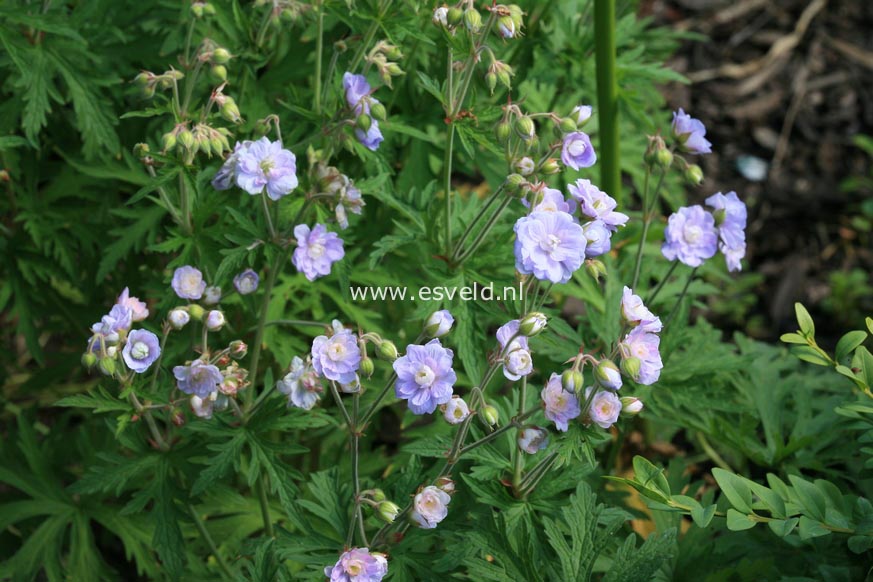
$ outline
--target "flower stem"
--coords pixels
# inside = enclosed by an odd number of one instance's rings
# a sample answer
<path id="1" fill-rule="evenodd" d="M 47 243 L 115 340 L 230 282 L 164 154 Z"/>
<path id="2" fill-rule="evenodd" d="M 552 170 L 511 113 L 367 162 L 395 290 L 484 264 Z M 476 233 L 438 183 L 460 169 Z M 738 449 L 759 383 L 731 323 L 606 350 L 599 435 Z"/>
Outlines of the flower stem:
<path id="1" fill-rule="evenodd" d="M 266 476 L 262 473 L 257 480 L 256 485 L 265 533 L 268 537 L 275 537 L 273 526 L 270 515 L 269 504 L 265 483 Z"/>
<path id="2" fill-rule="evenodd" d="M 320 115 L 321 111 L 321 85 L 322 81 L 321 74 L 323 54 L 324 12 L 322 3 L 320 0 L 317 4 L 317 25 L 315 75 L 314 94 L 315 99 L 314 108 L 316 115 Z"/>
<path id="3" fill-rule="evenodd" d="M 492 193 L 480 209 L 477 214 L 469 224 L 460 238 L 455 245 L 451 257 L 457 255 L 469 236 L 471 235 L 474 228 L 486 213 L 487 211 L 498 198 L 500 193 L 504 190 L 505 182 L 501 186 Z"/>
<path id="4" fill-rule="evenodd" d="M 503 212 L 508 206 L 512 202 L 512 198 L 507 197 L 498 208 L 482 229 L 468 249 L 458 256 L 454 262 L 455 266 L 460 266 L 476 251 L 495 224 Z"/>
<path id="5" fill-rule="evenodd" d="M 134 406 L 134 409 L 144 418 L 155 443 L 161 451 L 165 451 L 169 450 L 169 446 L 161 434 L 153 415 L 151 411 L 143 406 L 132 390 L 128 395 L 130 403 Z"/>
<path id="6" fill-rule="evenodd" d="M 182 226 L 185 232 L 190 235 L 192 233 L 191 214 L 189 192 L 185 178 L 185 173 L 183 169 L 179 174 L 180 203 L 182 219 Z"/>
<path id="7" fill-rule="evenodd" d="M 453 154 L 454 135 L 455 131 L 454 125 L 450 119 L 446 140 L 446 145 L 444 155 L 444 161 L 443 170 L 446 220 L 445 225 L 445 233 L 446 255 L 448 256 L 452 250 L 452 205 L 451 182 Z"/>
<path id="8" fill-rule="evenodd" d="M 254 396 L 254 392 L 257 388 L 258 370 L 262 348 L 263 339 L 272 292 L 279 272 L 284 264 L 289 250 L 285 249 L 278 254 L 273 265 L 268 274 L 264 290 L 264 296 L 258 325 L 256 329 L 254 344 L 252 348 L 252 358 L 249 370 L 251 377 L 251 384 L 249 390 L 246 391 L 245 401 L 247 406 L 251 406 Z"/>
<path id="9" fill-rule="evenodd" d="M 526 497 L 538 484 L 551 468 L 557 460 L 557 453 L 551 453 L 536 465 L 528 474 L 522 482 L 518 495 L 522 498 Z"/>
<path id="10" fill-rule="evenodd" d="M 160 344 L 160 353 L 154 365 L 155 367 L 149 386 L 149 393 L 152 393 L 154 390 L 165 350 L 165 345 L 171 330 L 170 326 L 165 323 L 163 329 L 163 333 Z"/>
<path id="11" fill-rule="evenodd" d="M 643 252 L 649 229 L 652 219 L 652 209 L 657 202 L 664 179 L 667 170 L 662 170 L 657 183 L 654 193 L 651 200 L 649 198 L 649 179 L 651 170 L 647 168 L 642 206 L 643 214 L 643 228 L 636 256 L 633 281 L 631 286 L 632 290 L 636 289 L 639 279 Z"/>
<path id="12" fill-rule="evenodd" d="M 522 477 L 525 463 L 524 453 L 517 446 L 513 448 L 515 455 L 513 477 L 513 488 L 518 490 Z M 523 376 L 521 380 L 521 388 L 519 392 L 519 398 L 518 413 L 520 417 L 523 413 L 527 394 L 527 376 Z M 522 429 L 520 425 L 517 429 L 517 437 L 520 433 Z"/>
<path id="13" fill-rule="evenodd" d="M 266 189 L 261 192 L 261 197 L 263 205 L 263 209 L 266 220 L 271 241 L 276 242 L 277 240 L 277 235 L 273 223 L 269 207 L 267 198 Z"/>
<path id="14" fill-rule="evenodd" d="M 690 285 L 696 274 L 698 267 L 696 267 L 690 272 L 682 291 L 679 296 L 676 303 L 667 318 L 663 323 L 663 327 L 666 327 L 672 320 L 678 312 L 680 306 L 683 300 L 686 295 Z"/>
<path id="15" fill-rule="evenodd" d="M 648 298 L 647 298 L 645 303 L 650 306 L 652 304 L 659 293 L 671 276 L 675 270 L 679 263 L 678 261 L 673 261 L 668 271 Z"/>
<path id="16" fill-rule="evenodd" d="M 201 536 L 208 545 L 218 564 L 224 576 L 230 580 L 235 580 L 235 576 L 228 566 L 224 559 L 219 552 L 215 543 L 211 535 L 193 505 L 189 503 L 188 506 L 189 513 Z"/>

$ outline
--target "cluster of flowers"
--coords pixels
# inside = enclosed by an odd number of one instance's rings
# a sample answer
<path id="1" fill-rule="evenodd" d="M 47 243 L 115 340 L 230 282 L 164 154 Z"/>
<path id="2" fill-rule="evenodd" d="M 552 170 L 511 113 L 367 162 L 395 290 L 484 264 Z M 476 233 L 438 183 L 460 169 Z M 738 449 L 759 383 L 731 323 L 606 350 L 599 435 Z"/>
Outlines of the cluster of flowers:
<path id="1" fill-rule="evenodd" d="M 724 256 L 729 272 L 740 271 L 742 267 L 741 260 L 745 255 L 746 249 L 745 230 L 747 219 L 747 208 L 734 191 L 724 194 L 719 192 L 707 198 L 705 202 L 708 209 L 700 205 L 683 207 L 669 217 L 661 253 L 669 260 L 678 260 L 684 264 L 693 267 L 698 267 L 706 260 L 712 257 L 720 250 Z"/>
<path id="2" fill-rule="evenodd" d="M 143 329 L 132 329 L 133 323 L 142 322 L 149 316 L 149 310 L 144 302 L 129 294 L 129 289 L 125 288 L 119 296 L 116 303 L 108 313 L 90 327 L 92 335 L 82 359 L 84 365 L 89 368 L 97 365 L 103 374 L 113 376 L 121 374 L 117 362 L 120 349 L 121 358 L 128 369 L 137 374 L 145 373 L 161 354 L 160 340 L 153 332 Z"/>
<path id="3" fill-rule="evenodd" d="M 376 98 L 371 95 L 372 89 L 365 76 L 346 72 L 343 77 L 343 84 L 346 102 L 354 115 L 355 133 L 357 138 L 364 146 L 372 151 L 376 151 L 384 139 L 378 123 L 386 119 L 386 109 Z"/>
<path id="4" fill-rule="evenodd" d="M 734 191 L 724 194 L 719 192 L 705 199 L 706 206 L 696 205 L 681 208 L 669 217 L 661 252 L 670 261 L 677 260 L 690 267 L 698 267 L 720 250 L 725 258 L 728 270 L 732 272 L 741 270 L 741 260 L 746 254 L 745 230 L 747 219 L 747 208 Z M 706 129 L 703 123 L 687 114 L 681 108 L 673 114 L 672 133 L 681 151 L 693 154 L 708 154 L 712 151 L 710 142 L 705 138 Z M 688 165 L 684 160 L 686 178 L 696 184 L 702 183 L 702 172 L 697 165 Z M 666 168 L 673 161 L 672 153 L 664 149 L 662 140 L 654 149 L 656 155 L 661 154 Z"/>
<path id="5" fill-rule="evenodd" d="M 541 394 L 546 416 L 561 431 L 568 430 L 568 422 L 581 416 L 584 425 L 595 424 L 605 429 L 610 428 L 618 419 L 621 414 L 632 416 L 639 413 L 643 406 L 641 401 L 633 397 L 618 398 L 617 392 L 623 386 L 622 373 L 641 384 L 650 384 L 657 381 L 662 366 L 659 350 L 659 338 L 657 334 L 662 328 L 660 320 L 647 309 L 640 298 L 625 286 L 621 303 L 622 317 L 625 325 L 634 328 L 619 344 L 619 351 L 622 357 L 621 369 L 609 359 L 596 360 L 590 356 L 579 356 L 572 367 L 560 375 L 552 374 Z M 594 385 L 586 386 L 579 367 L 587 359 L 594 363 Z"/>
<path id="6" fill-rule="evenodd" d="M 628 216 L 615 210 L 617 202 L 587 179 L 580 179 L 567 187 L 571 197 L 567 200 L 559 190 L 549 188 L 541 183 L 524 185 L 532 192 L 532 201 L 526 202 L 530 207 L 530 214 L 519 219 L 515 225 L 516 240 L 515 245 L 516 269 L 521 273 L 554 283 L 566 283 L 585 260 L 599 256 L 611 250 L 611 235 L 628 222 Z M 575 216 L 577 209 L 583 222 Z"/>
<path id="7" fill-rule="evenodd" d="M 477 34 L 482 30 L 483 24 L 482 15 L 472 4 L 462 0 L 451 6 L 444 4 L 436 8 L 433 13 L 432 20 L 438 26 L 445 28 L 454 34 L 461 25 L 473 34 Z M 496 25 L 495 31 L 502 39 L 510 39 L 522 36 L 523 20 L 524 13 L 518 5 L 514 4 L 505 5 L 501 4 L 496 4 L 485 8 L 494 16 Z"/>
<path id="8" fill-rule="evenodd" d="M 182 365 L 172 368 L 178 390 L 189 395 L 191 408 L 198 417 L 210 419 L 214 412 L 226 409 L 230 398 L 235 397 L 238 391 L 247 387 L 248 372 L 234 361 L 243 358 L 247 352 L 247 346 L 240 340 L 232 341 L 228 347 L 214 354 L 210 353 L 206 344 L 206 333 L 220 331 L 225 323 L 224 313 L 215 307 L 223 298 L 221 287 L 207 285 L 200 270 L 190 266 L 176 268 L 170 285 L 178 298 L 192 301 L 201 301 L 209 310 L 196 303 L 171 309 L 166 320 L 173 329 L 179 330 L 185 327 L 192 319 L 202 321 L 204 328 L 204 344 L 199 357 Z M 234 277 L 233 283 L 235 290 L 242 295 L 254 293 L 259 286 L 259 277 L 255 271 L 248 269 Z"/>
<path id="9" fill-rule="evenodd" d="M 271 142 L 266 136 L 259 140 L 239 142 L 213 179 L 212 184 L 216 190 L 229 190 L 234 184 L 251 195 L 259 195 L 265 192 L 270 199 L 278 200 L 291 193 L 298 185 L 296 158 L 294 154 L 283 147 L 280 141 Z M 324 224 L 316 224 L 311 228 L 304 223 L 295 227 L 293 232 L 297 246 L 292 257 L 293 265 L 311 281 L 330 273 L 332 264 L 344 257 L 343 240 L 335 233 L 328 231 Z M 359 215 L 363 204 L 360 193 L 347 178 L 333 168 L 324 167 L 322 178 L 328 193 L 335 195 L 337 220 L 344 229 L 347 225 L 346 208 Z"/>

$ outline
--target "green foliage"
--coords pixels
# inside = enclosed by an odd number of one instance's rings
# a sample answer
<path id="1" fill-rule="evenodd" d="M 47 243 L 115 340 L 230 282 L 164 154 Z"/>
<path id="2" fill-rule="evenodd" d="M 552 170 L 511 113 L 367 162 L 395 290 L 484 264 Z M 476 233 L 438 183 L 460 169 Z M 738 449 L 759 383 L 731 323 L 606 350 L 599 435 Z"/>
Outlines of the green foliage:
<path id="1" fill-rule="evenodd" d="M 344 549 L 365 546 L 388 553 L 389 580 L 590 580 L 713 579 L 798 576 L 812 563 L 819 577 L 856 575 L 873 539 L 868 471 L 873 465 L 871 318 L 831 346 L 819 346 L 810 314 L 798 306 L 798 332 L 783 336 L 796 354 L 737 335 L 729 339 L 702 318 L 688 325 L 688 315 L 729 284 L 723 270 L 708 263 L 694 280 L 681 265 L 675 273 L 661 259 L 658 221 L 643 241 L 638 199 L 645 179 L 646 134 L 669 135 L 659 84 L 685 81 L 663 64 L 684 37 L 637 17 L 635 3 L 619 3 L 615 33 L 621 158 L 627 192 L 612 192 L 633 220 L 613 238 L 613 252 L 602 256 L 605 282 L 581 268 L 565 286 L 529 286 L 521 296 L 472 302 L 451 294 L 423 300 L 420 289 L 494 285 L 495 290 L 524 288 L 513 266 L 513 224 L 522 207 L 502 190 L 520 154 L 557 158 L 562 134 L 553 127 L 577 105 L 596 102 L 592 0 L 522 1 L 525 37 L 478 44 L 483 36 L 433 26 L 430 2 L 377 0 L 300 2 L 16 2 L 0 4 L 0 211 L 0 303 L 8 335 L 2 357 L 4 436 L 0 452 L 0 578 L 16 580 L 318 580 Z M 621 289 L 635 277 L 632 251 L 640 243 L 643 260 L 639 292 L 667 325 L 660 344 L 666 368 L 655 388 L 627 381 L 621 392 L 646 402 L 642 417 L 621 419 L 610 432 L 581 418 L 559 433 L 542 411 L 540 391 L 553 372 L 560 374 L 578 354 L 618 359 Z M 451 310 L 456 325 L 441 341 L 453 350 L 457 389 L 475 413 L 460 426 L 412 414 L 394 400 L 391 363 L 373 353 L 384 338 L 404 352 L 433 310 Z M 358 395 L 323 393 L 313 409 L 290 408 L 275 384 L 335 318 L 360 331 L 376 368 Z M 296 155 L 299 187 L 277 202 L 210 185 L 235 140 L 278 138 Z M 336 224 L 336 200 L 324 185 L 327 165 L 352 178 L 367 205 L 342 233 L 345 255 L 328 276 L 310 282 L 290 264 L 296 224 Z M 135 326 L 166 337 L 161 358 L 144 374 L 134 374 L 99 342 L 87 351 L 88 331 L 125 287 L 148 303 L 149 317 Z M 530 340 L 536 370 L 524 384 L 505 381 L 494 336 L 496 327 L 536 309 L 548 315 L 549 328 Z M 341 82 L 346 70 L 367 75 L 387 112 L 378 153 L 357 142 Z M 169 292 L 171 272 L 181 265 L 197 265 L 210 285 L 222 287 L 223 330 L 206 330 L 194 304 Z M 418 491 L 431 484 L 454 489 L 448 516 L 435 530 L 410 527 L 406 510 L 389 526 L 377 512 L 381 495 L 406 509 Z M 239 383 L 199 403 L 177 389 L 173 368 L 196 358 L 210 361 Z M 494 139 L 498 123 L 534 114 L 537 142 Z M 638 455 L 628 473 L 623 445 L 684 449 L 664 469 Z M 418 295 L 416 300 L 355 300 L 349 288 L 399 285 Z M 864 305 L 861 280 L 852 274 L 836 282 L 833 309 Z M 518 431 L 531 425 L 550 428 L 550 443 L 534 456 L 519 451 Z M 717 310 L 738 322 L 750 308 L 747 278 Z M 596 176 L 597 169 L 541 171 L 536 178 L 554 187 Z M 233 276 L 248 267 L 261 274 L 260 289 L 247 295 L 233 292 Z M 671 172 L 659 194 L 670 208 L 684 203 L 678 172 Z M 485 72 L 500 61 L 515 73 L 492 92 Z M 187 308 L 193 320 L 181 331 L 166 324 L 170 309 Z M 584 127 L 600 148 L 597 116 Z M 230 339 L 247 342 L 246 354 L 232 353 Z M 213 138 L 184 144 L 197 128 Z M 485 406 L 494 407 L 498 422 L 483 422 Z"/>

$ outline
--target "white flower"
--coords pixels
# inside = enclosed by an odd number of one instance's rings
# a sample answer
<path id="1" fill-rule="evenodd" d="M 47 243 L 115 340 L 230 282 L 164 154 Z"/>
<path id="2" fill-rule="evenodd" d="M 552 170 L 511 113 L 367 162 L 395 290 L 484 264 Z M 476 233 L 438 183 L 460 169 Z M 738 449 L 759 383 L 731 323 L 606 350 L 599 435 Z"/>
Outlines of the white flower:
<path id="1" fill-rule="evenodd" d="M 451 502 L 451 497 L 446 493 L 437 487 L 433 486 L 428 486 L 415 496 L 413 503 L 413 509 L 411 513 L 411 517 L 422 529 L 432 529 L 447 516 L 447 505 Z"/>

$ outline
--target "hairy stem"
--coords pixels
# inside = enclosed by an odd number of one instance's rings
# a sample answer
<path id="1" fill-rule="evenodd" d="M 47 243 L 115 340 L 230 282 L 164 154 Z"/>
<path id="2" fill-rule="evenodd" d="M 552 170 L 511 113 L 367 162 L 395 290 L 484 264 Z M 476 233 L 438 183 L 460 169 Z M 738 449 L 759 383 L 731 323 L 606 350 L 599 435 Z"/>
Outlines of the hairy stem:
<path id="1" fill-rule="evenodd" d="M 219 552 L 213 538 L 193 505 L 189 503 L 187 507 L 194 523 L 203 539 L 208 545 L 220 568 L 224 577 L 230 580 L 235 580 L 236 578 L 224 559 Z"/>
<path id="2" fill-rule="evenodd" d="M 288 254 L 288 249 L 283 249 L 277 256 L 268 274 L 264 290 L 264 293 L 258 325 L 256 329 L 254 345 L 252 347 L 252 358 L 249 370 L 251 377 L 251 383 L 249 389 L 246 391 L 245 400 L 247 407 L 251 407 L 252 402 L 254 397 L 254 393 L 257 388 L 258 370 L 262 349 L 263 338 L 267 320 L 269 306 L 273 289 L 275 285 L 279 272 L 284 264 Z"/>
<path id="3" fill-rule="evenodd" d="M 270 515 L 269 504 L 265 483 L 266 475 L 261 474 L 256 483 L 256 487 L 263 521 L 265 534 L 270 537 L 275 537 L 274 530 Z"/>
<path id="4" fill-rule="evenodd" d="M 692 281 L 697 273 L 698 267 L 696 267 L 690 272 L 682 291 L 679 296 L 673 308 L 667 318 L 663 323 L 663 327 L 666 327 L 672 320 L 678 312 L 682 302 L 686 295 Z"/>

